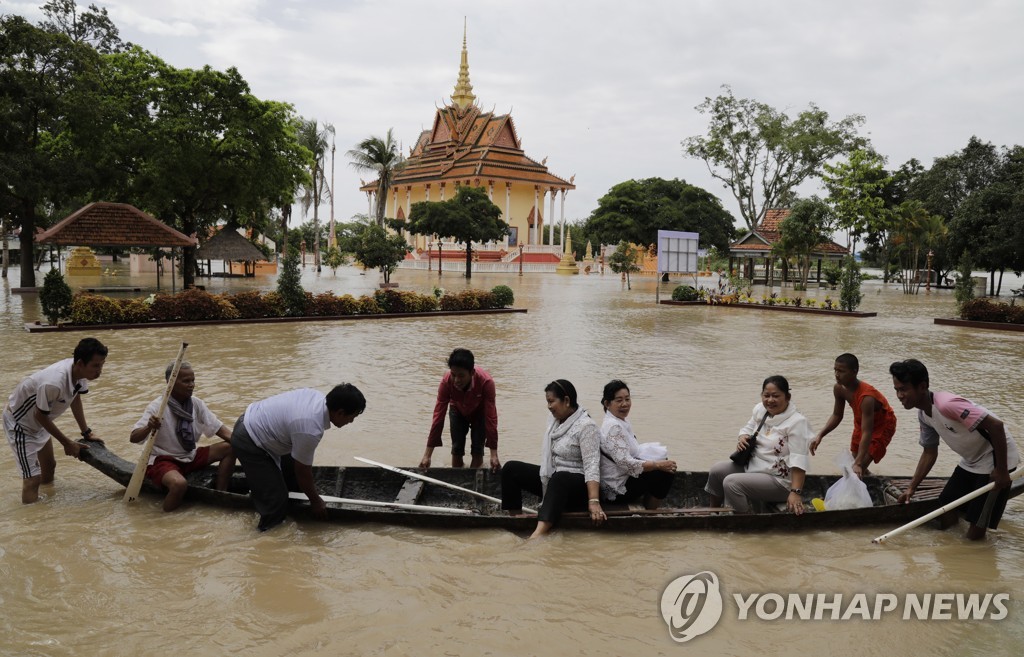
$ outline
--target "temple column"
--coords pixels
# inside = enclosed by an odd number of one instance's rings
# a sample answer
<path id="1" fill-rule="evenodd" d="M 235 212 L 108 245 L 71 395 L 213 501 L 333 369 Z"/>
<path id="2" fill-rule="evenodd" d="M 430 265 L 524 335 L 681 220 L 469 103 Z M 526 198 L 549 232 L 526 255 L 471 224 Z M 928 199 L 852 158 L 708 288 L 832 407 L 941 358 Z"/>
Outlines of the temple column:
<path id="1" fill-rule="evenodd" d="M 441 181 L 440 186 L 440 201 L 444 201 L 445 199 L 445 195 L 446 183 Z"/>
<path id="2" fill-rule="evenodd" d="M 398 188 L 394 186 L 393 191 L 393 198 L 392 213 L 393 217 L 397 217 L 397 213 L 399 206 Z M 385 210 L 385 217 L 387 217 L 387 213 Z"/>
<path id="3" fill-rule="evenodd" d="M 533 214 L 534 222 L 532 230 L 528 228 L 529 233 L 527 243 L 530 244 L 538 244 L 542 241 L 540 238 L 540 231 L 542 227 L 540 223 L 539 194 L 539 186 L 535 186 L 535 195 L 533 209 Z"/>
<path id="4" fill-rule="evenodd" d="M 511 226 L 510 208 L 510 199 L 512 182 L 506 182 L 505 216 L 504 220 Z M 509 237 L 505 236 L 504 245 L 507 249 L 509 245 Z M 517 242 L 518 244 L 518 237 Z"/>
<path id="5" fill-rule="evenodd" d="M 374 216 L 373 208 L 374 198 L 374 191 L 367 191 L 368 203 L 368 217 L 371 218 Z"/>
<path id="6" fill-rule="evenodd" d="M 554 228 L 555 230 L 554 211 L 556 191 L 555 188 L 550 188 L 549 195 L 550 193 L 550 200 L 548 220 L 549 224 L 549 243 L 554 246 Z"/>
<path id="7" fill-rule="evenodd" d="M 493 203 L 494 180 L 489 180 L 488 183 L 488 196 L 489 200 Z"/>
<path id="8" fill-rule="evenodd" d="M 564 244 L 565 242 L 565 215 L 564 211 L 565 207 L 565 199 L 567 191 L 564 187 L 561 191 L 561 206 L 560 213 L 561 235 L 561 243 Z"/>

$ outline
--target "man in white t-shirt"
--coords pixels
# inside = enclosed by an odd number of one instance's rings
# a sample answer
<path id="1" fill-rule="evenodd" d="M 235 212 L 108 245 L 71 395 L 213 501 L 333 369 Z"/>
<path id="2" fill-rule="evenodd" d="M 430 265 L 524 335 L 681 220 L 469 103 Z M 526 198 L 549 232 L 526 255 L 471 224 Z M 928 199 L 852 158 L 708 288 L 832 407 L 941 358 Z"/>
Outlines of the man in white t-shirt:
<path id="1" fill-rule="evenodd" d="M 206 405 L 201 399 L 193 396 L 195 385 L 195 373 L 188 361 L 182 362 L 162 418 L 156 416 L 161 403 L 160 397 L 150 403 L 130 434 L 130 440 L 134 443 L 144 442 L 153 431 L 157 432 L 145 475 L 153 484 L 168 491 L 163 504 L 164 511 L 172 511 L 179 506 L 187 490 L 186 475 L 204 468 L 209 464 L 220 462 L 215 486 L 219 490 L 226 490 L 234 465 L 234 457 L 230 443 L 231 432 Z M 224 441 L 208 446 L 196 445 L 202 436 L 218 436 Z M 169 379 L 174 366 L 172 361 L 165 370 L 165 381 Z"/>
<path id="2" fill-rule="evenodd" d="M 312 467 L 314 453 L 326 430 L 332 425 L 340 428 L 352 422 L 366 407 L 365 397 L 355 386 L 346 383 L 337 386 L 326 395 L 314 389 L 304 388 L 290 391 L 250 404 L 235 424 L 231 437 L 232 448 L 244 470 L 254 506 L 260 515 L 259 530 L 264 532 L 282 522 L 286 516 L 289 490 L 300 490 L 308 497 L 314 516 L 320 519 L 326 518 L 326 505 L 315 488 Z"/>
<path id="3" fill-rule="evenodd" d="M 81 396 L 88 392 L 88 382 L 96 379 L 101 375 L 108 349 L 95 338 L 85 338 L 78 343 L 72 357 L 58 362 L 22 380 L 11 395 L 2 415 L 2 422 L 22 477 L 22 503 L 33 503 L 39 498 L 39 485 L 53 483 L 56 465 L 51 436 L 61 443 L 66 455 L 78 458 L 82 449 L 88 449 L 87 445 L 76 442 L 67 437 L 55 424 L 56 419 L 70 407 L 84 439 L 102 443 L 89 427 L 86 421 Z"/>
<path id="4" fill-rule="evenodd" d="M 962 457 L 938 499 L 941 505 L 945 505 L 991 482 L 996 483 L 993 491 L 943 515 L 940 520 L 942 527 L 946 528 L 956 523 L 958 513 L 963 511 L 970 524 L 966 538 L 977 540 L 983 538 L 988 528 L 996 529 L 1008 499 L 1010 482 L 1009 470 L 1018 466 L 1020 460 L 1017 445 L 1001 420 L 985 408 L 971 401 L 948 392 L 929 390 L 928 370 L 920 361 L 911 359 L 891 364 L 890 369 L 897 397 L 906 409 L 917 408 L 920 427 L 920 443 L 923 451 L 914 475 L 905 493 L 899 498 L 901 502 L 908 502 L 923 478 L 928 475 L 937 458 L 940 439 Z"/>

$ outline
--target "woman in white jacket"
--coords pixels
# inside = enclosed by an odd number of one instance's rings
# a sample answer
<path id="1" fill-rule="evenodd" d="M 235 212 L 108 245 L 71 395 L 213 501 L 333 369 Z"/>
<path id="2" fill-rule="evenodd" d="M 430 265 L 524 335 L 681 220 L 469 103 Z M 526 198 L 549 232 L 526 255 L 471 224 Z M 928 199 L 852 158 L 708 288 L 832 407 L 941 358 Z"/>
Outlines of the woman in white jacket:
<path id="1" fill-rule="evenodd" d="M 783 376 L 775 375 L 763 380 L 761 402 L 754 407 L 751 418 L 738 434 L 737 450 L 746 450 L 749 440 L 755 440 L 755 447 L 749 462 L 744 466 L 729 460 L 717 463 L 711 468 L 705 490 L 709 494 L 711 507 L 721 506 L 723 501 L 737 513 L 749 513 L 753 501 L 775 503 L 786 502 L 787 509 L 798 515 L 803 513 L 803 486 L 809 463 L 809 444 L 815 435 L 807 419 L 797 411 L 792 403 L 788 381 Z"/>
<path id="2" fill-rule="evenodd" d="M 604 498 L 614 504 L 626 504 L 641 500 L 647 509 L 657 509 L 668 494 L 673 482 L 677 463 L 666 458 L 667 450 L 658 443 L 639 444 L 628 418 L 631 408 L 630 390 L 625 382 L 616 379 L 608 383 L 603 389 L 602 402 L 605 412 L 601 433 L 601 490 Z"/>

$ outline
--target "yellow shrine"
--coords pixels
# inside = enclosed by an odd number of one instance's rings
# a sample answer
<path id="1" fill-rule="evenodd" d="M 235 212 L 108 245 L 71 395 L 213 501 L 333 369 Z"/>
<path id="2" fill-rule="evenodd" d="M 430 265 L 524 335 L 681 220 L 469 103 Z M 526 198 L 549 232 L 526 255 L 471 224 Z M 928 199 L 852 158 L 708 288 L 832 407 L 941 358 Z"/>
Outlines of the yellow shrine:
<path id="1" fill-rule="evenodd" d="M 460 68 L 451 103 L 437 109 L 430 129 L 423 131 L 410 149 L 404 168 L 395 175 L 386 200 L 385 216 L 401 220 L 408 217 L 413 203 L 424 201 L 442 201 L 453 197 L 461 185 L 484 188 L 495 205 L 502 209 L 502 219 L 510 225 L 511 235 L 500 243 L 488 246 L 495 250 L 514 251 L 518 246 L 543 244 L 542 230 L 548 228 L 550 243 L 557 223 L 564 227 L 564 205 L 566 192 L 575 189 L 572 176 L 567 180 L 548 172 L 546 156 L 539 162 L 525 154 L 511 116 L 482 111 L 477 103 L 469 77 L 467 44 L 464 30 Z M 378 180 L 359 188 L 368 195 L 371 216 L 378 191 Z M 410 236 L 410 242 L 416 249 L 426 249 L 428 239 L 424 236 Z M 558 220 L 552 222 L 560 196 Z M 553 251 L 552 262 L 559 262 L 559 254 Z"/>

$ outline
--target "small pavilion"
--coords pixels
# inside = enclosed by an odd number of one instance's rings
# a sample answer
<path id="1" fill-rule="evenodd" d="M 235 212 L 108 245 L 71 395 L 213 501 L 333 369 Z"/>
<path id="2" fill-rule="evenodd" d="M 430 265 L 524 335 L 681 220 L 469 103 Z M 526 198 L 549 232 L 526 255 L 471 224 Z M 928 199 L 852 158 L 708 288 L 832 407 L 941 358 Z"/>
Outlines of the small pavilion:
<path id="1" fill-rule="evenodd" d="M 742 267 L 743 277 L 752 280 L 759 280 L 769 285 L 773 283 L 775 276 L 775 261 L 779 258 L 772 251 L 774 245 L 781 241 L 781 223 L 790 213 L 790 209 L 769 209 L 762 220 L 754 230 L 748 232 L 730 245 L 729 256 L 729 272 L 734 271 L 738 267 Z M 817 263 L 816 274 L 812 280 L 821 281 L 822 261 L 841 261 L 849 252 L 847 248 L 832 241 L 819 244 L 811 256 Z M 781 268 L 782 281 L 786 281 L 788 274 L 787 262 L 783 259 Z"/>
<path id="2" fill-rule="evenodd" d="M 193 237 L 189 237 L 129 204 L 106 202 L 93 202 L 81 208 L 45 231 L 36 235 L 36 243 L 64 246 L 131 248 L 159 248 L 194 247 L 198 241 Z M 86 258 L 92 253 L 89 251 L 79 257 Z M 174 281 L 172 260 L 172 286 Z M 74 251 L 68 262 L 75 257 Z M 158 270 L 158 288 L 160 279 Z"/>
<path id="3" fill-rule="evenodd" d="M 255 276 L 257 262 L 267 262 L 267 258 L 259 249 L 243 236 L 233 226 L 226 226 L 198 248 L 195 254 L 197 262 L 206 261 L 205 272 L 206 276 L 213 276 L 211 264 L 211 260 L 220 260 L 223 264 L 221 276 L 232 276 L 234 268 L 230 263 L 241 263 L 243 270 L 240 275 L 247 277 Z"/>

